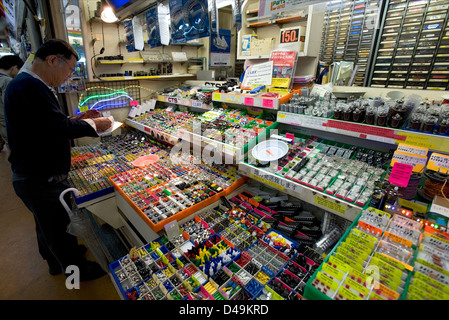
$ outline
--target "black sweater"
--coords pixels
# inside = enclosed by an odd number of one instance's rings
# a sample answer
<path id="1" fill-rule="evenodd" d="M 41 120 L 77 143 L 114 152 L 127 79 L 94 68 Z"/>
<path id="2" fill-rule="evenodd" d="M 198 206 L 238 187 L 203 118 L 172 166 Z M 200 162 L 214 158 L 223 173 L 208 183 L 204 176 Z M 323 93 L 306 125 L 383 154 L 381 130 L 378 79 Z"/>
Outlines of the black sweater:
<path id="1" fill-rule="evenodd" d="M 33 176 L 48 178 L 57 174 L 65 174 L 69 172 L 71 156 L 70 150 L 71 146 L 71 139 L 87 136 L 98 137 L 94 129 L 86 122 L 82 120 L 71 120 L 61 110 L 58 100 L 48 86 L 38 79 L 25 72 L 21 72 L 9 84 L 5 93 L 5 115 L 9 145 L 11 153 L 8 159 L 12 166 L 12 172 Z"/>

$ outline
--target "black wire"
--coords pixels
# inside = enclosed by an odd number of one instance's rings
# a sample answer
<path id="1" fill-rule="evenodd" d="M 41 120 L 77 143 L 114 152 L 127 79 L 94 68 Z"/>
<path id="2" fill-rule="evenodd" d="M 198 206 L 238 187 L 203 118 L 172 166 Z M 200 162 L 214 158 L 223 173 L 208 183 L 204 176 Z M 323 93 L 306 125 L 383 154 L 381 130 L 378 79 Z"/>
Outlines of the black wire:
<path id="1" fill-rule="evenodd" d="M 94 70 L 93 63 L 93 59 L 99 55 L 103 54 L 105 49 L 104 47 L 100 50 L 99 54 L 97 54 L 93 56 L 92 55 L 91 62 L 91 68 L 93 75 L 94 73 L 94 78 L 96 78 L 100 80 L 100 81 L 104 81 L 99 77 L 97 76 Z"/>

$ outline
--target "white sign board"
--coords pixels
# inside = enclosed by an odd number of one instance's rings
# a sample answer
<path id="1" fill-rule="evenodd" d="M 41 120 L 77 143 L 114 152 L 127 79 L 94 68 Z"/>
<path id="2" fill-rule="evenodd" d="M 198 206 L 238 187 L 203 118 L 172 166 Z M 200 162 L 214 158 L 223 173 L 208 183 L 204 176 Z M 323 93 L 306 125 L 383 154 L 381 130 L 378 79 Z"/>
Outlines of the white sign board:
<path id="1" fill-rule="evenodd" d="M 259 64 L 252 65 L 247 68 L 243 81 L 242 86 L 245 87 L 253 85 L 267 85 L 267 86 L 271 85 L 272 79 L 273 60 L 268 62 Z"/>

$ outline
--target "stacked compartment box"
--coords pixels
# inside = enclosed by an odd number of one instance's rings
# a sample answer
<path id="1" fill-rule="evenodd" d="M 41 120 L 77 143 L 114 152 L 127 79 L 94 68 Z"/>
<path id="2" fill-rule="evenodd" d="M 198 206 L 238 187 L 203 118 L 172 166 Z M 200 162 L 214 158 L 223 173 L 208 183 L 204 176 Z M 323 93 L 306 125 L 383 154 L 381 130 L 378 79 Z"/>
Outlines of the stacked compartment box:
<path id="1" fill-rule="evenodd" d="M 322 37 L 322 42 L 320 55 L 320 59 L 329 64 L 333 62 L 345 61 L 352 62 L 358 67 L 354 83 L 359 86 L 364 86 L 368 66 L 371 58 L 371 54 L 376 34 L 376 24 L 379 13 L 381 1 L 360 0 L 356 1 L 333 1 L 329 2 L 326 8 L 325 19 Z"/>
<path id="2" fill-rule="evenodd" d="M 305 284 L 312 275 L 313 266 L 317 267 L 323 260 L 317 261 L 314 250 L 308 247 L 303 247 L 297 242 L 285 236 L 275 229 L 269 229 L 258 238 L 251 235 L 251 228 L 245 230 L 239 226 L 238 222 L 219 212 L 219 206 L 202 213 L 181 225 L 179 235 L 170 241 L 163 236 L 135 250 L 133 260 L 129 254 L 110 264 L 110 272 L 123 298 L 132 300 L 141 299 L 158 300 L 162 299 L 177 300 L 195 300 L 199 299 L 214 300 L 250 300 L 271 298 L 276 300 L 291 299 L 301 299 Z M 292 250 L 287 254 L 284 247 L 275 246 L 271 240 L 275 238 L 284 240 Z M 248 244 L 244 246 L 235 245 L 237 239 Z M 302 252 L 294 250 L 301 248 Z"/>
<path id="3" fill-rule="evenodd" d="M 370 80 L 370 86 L 377 87 L 447 90 L 449 82 L 449 36 L 448 19 L 449 5 L 447 1 L 437 0 L 409 1 L 397 0 L 391 0 L 387 4 L 383 26 L 379 40 L 372 76 Z"/>

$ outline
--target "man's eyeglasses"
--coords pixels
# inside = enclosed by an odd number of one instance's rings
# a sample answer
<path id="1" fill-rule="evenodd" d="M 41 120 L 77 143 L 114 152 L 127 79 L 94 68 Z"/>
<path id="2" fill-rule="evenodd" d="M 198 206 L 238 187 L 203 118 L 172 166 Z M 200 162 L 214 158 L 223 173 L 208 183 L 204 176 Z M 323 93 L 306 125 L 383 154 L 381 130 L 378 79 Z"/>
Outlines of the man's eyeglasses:
<path id="1" fill-rule="evenodd" d="M 61 61 L 65 62 L 70 68 L 69 62 L 68 60 L 61 56 L 57 55 L 56 57 Z M 75 70 L 76 66 L 72 69 L 72 72 Z"/>

